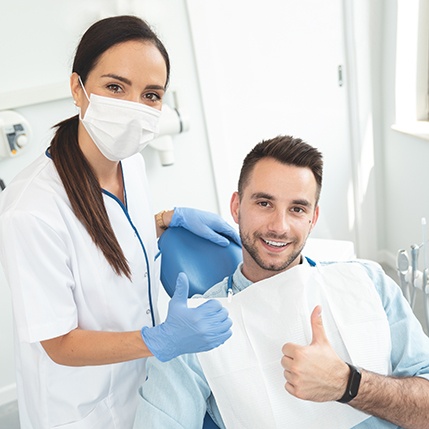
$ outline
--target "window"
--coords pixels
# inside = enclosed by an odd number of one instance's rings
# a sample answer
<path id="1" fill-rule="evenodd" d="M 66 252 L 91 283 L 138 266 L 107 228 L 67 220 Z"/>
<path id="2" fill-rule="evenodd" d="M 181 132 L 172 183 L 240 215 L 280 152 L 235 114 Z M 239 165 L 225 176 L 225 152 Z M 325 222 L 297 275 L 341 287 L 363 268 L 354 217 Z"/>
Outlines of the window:
<path id="1" fill-rule="evenodd" d="M 397 35 L 396 58 L 396 122 L 391 128 L 429 140 L 429 0 L 397 0 Z"/>

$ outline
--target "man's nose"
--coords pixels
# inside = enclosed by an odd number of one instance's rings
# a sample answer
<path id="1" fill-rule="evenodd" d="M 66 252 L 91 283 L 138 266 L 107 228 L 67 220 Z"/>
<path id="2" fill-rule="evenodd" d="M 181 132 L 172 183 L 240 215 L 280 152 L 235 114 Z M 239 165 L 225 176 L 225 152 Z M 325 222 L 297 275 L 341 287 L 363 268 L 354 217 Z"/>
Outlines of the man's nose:
<path id="1" fill-rule="evenodd" d="M 272 215 L 267 226 L 268 226 L 269 230 L 276 232 L 277 234 L 281 234 L 289 232 L 291 219 L 287 212 L 276 210 Z"/>

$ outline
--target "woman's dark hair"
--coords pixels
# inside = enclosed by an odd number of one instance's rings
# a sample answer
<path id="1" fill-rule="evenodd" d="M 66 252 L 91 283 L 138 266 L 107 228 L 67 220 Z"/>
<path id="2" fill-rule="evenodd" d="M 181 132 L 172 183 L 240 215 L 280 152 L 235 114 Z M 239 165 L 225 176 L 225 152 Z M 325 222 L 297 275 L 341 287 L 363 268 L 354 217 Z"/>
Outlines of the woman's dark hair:
<path id="1" fill-rule="evenodd" d="M 243 162 L 238 183 L 238 190 L 240 198 L 256 163 L 263 158 L 272 158 L 281 163 L 298 167 L 305 167 L 310 168 L 315 178 L 317 186 L 316 203 L 319 201 L 322 184 L 323 168 L 323 158 L 321 153 L 315 148 L 306 143 L 301 139 L 290 136 L 278 136 L 272 139 L 263 141 L 257 144 L 247 155 Z"/>
<path id="2" fill-rule="evenodd" d="M 78 144 L 78 131 L 79 117 L 76 115 L 59 123 L 54 126 L 57 130 L 51 142 L 50 153 L 56 168 L 64 186 L 74 212 L 77 217 L 83 224 L 94 242 L 98 246 L 113 269 L 119 275 L 125 275 L 131 279 L 131 271 L 128 263 L 114 233 L 103 201 L 102 190 L 95 174 L 80 148 Z M 96 65 L 102 54 L 112 47 L 123 42 L 138 40 L 149 42 L 158 48 L 165 61 L 167 72 L 167 79 L 165 84 L 167 88 L 170 74 L 170 64 L 168 54 L 164 46 L 157 36 L 145 21 L 137 17 L 131 16 L 116 16 L 101 20 L 93 24 L 83 35 L 77 48 L 73 64 L 72 71 L 77 73 L 84 84 L 90 72 Z"/>

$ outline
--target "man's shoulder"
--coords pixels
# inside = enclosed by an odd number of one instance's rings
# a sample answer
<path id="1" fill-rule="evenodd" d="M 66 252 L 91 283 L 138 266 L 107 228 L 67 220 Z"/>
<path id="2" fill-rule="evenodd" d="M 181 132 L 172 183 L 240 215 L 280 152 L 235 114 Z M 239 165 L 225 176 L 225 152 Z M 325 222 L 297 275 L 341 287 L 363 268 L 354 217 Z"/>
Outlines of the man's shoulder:
<path id="1" fill-rule="evenodd" d="M 203 297 L 206 298 L 213 298 L 226 297 L 227 295 L 227 287 L 228 277 L 225 277 L 222 281 L 216 284 L 210 288 L 204 293 Z"/>
<path id="2" fill-rule="evenodd" d="M 368 276 L 377 288 L 385 286 L 388 279 L 387 275 L 380 264 L 374 261 L 365 259 L 352 259 L 354 260 L 340 261 L 327 261 L 319 262 L 322 267 L 331 267 L 335 270 L 335 267 L 341 268 L 346 267 L 350 267 L 351 270 L 355 269 L 359 269 L 363 270 Z"/>
<path id="3" fill-rule="evenodd" d="M 353 260 L 337 261 L 321 261 L 319 262 L 322 267 L 330 267 L 334 268 L 337 267 L 350 266 L 351 268 L 356 267 L 361 267 L 365 269 L 369 273 L 379 272 L 383 270 L 380 264 L 374 261 L 365 259 L 351 259 Z"/>

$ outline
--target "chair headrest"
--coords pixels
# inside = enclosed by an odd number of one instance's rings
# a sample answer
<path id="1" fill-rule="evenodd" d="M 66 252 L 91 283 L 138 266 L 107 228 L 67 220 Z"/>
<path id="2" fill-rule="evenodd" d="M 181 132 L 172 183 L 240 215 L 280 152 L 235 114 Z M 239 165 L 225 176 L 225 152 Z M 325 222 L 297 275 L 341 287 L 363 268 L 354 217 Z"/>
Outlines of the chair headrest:
<path id="1" fill-rule="evenodd" d="M 198 236 L 183 228 L 179 227 L 173 227 L 166 230 L 159 239 L 158 246 L 162 254 L 161 265 L 161 281 L 170 298 L 174 292 L 178 273 L 185 272 L 189 280 L 189 298 L 195 294 L 203 294 L 211 287 L 233 273 L 242 259 L 242 254 L 241 247 L 233 241 L 226 247 L 220 246 L 208 240 Z"/>

